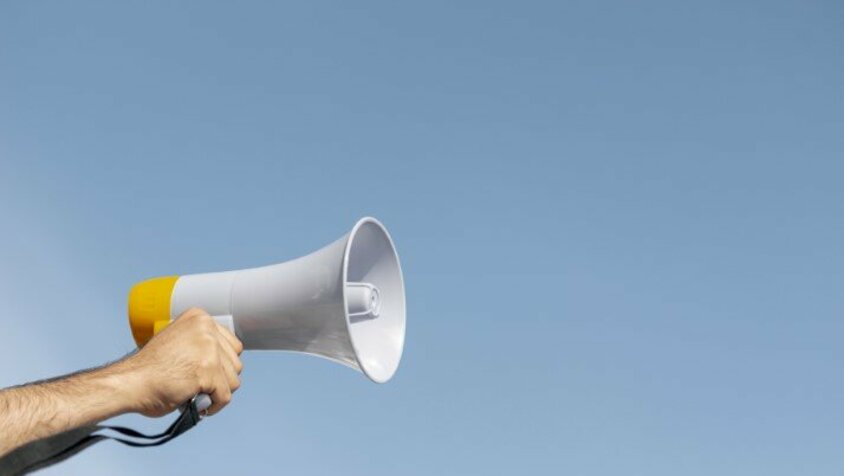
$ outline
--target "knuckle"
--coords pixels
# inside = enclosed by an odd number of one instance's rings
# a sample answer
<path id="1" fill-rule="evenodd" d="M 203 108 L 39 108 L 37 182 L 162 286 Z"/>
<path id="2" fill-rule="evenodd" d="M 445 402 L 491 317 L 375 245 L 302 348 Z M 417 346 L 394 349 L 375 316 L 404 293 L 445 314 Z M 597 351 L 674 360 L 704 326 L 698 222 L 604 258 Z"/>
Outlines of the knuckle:
<path id="1" fill-rule="evenodd" d="M 217 340 L 212 333 L 208 332 L 201 333 L 199 338 L 202 345 L 206 347 L 216 348 L 217 344 Z"/>
<path id="2" fill-rule="evenodd" d="M 209 392 L 212 388 L 211 380 L 208 378 L 203 376 L 199 376 L 196 380 L 197 384 L 196 386 L 199 391 Z"/>
<path id="3" fill-rule="evenodd" d="M 181 315 L 180 320 L 184 320 L 194 325 L 204 325 L 209 321 L 213 321 L 210 315 L 209 315 L 203 310 L 199 308 L 191 308 Z"/>
<path id="4" fill-rule="evenodd" d="M 192 307 L 188 309 L 182 314 L 186 317 L 191 318 L 195 318 L 204 314 L 204 310 L 200 308 L 196 307 Z"/>
<path id="5" fill-rule="evenodd" d="M 216 360 L 212 357 L 202 357 L 198 362 L 198 366 L 201 371 L 205 372 L 209 372 L 214 370 L 218 366 Z"/>
<path id="6" fill-rule="evenodd" d="M 207 332 L 200 331 L 193 333 L 191 343 L 195 352 L 204 356 L 208 356 L 215 353 L 216 338 L 215 340 L 212 335 Z"/>
<path id="7" fill-rule="evenodd" d="M 212 317 L 208 314 L 203 312 L 202 314 L 197 314 L 195 319 L 199 323 L 206 328 L 208 328 L 214 324 L 214 321 Z"/>

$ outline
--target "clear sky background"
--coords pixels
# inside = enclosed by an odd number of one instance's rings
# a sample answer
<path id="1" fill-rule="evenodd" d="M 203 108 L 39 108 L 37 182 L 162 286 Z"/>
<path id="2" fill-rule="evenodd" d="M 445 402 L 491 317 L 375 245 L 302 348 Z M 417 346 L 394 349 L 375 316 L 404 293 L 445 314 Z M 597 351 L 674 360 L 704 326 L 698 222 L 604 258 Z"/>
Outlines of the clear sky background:
<path id="1" fill-rule="evenodd" d="M 386 223 L 400 251 L 408 294 L 408 332 L 403 363 L 392 382 L 376 386 L 354 371 L 321 359 L 285 353 L 245 354 L 244 385 L 228 409 L 167 446 L 143 451 L 105 442 L 43 475 L 254 474 L 322 475 L 543 474 L 578 475 L 834 475 L 844 470 L 844 8 L 839 1 L 583 1 L 571 2 L 210 2 L 10 1 L 0 5 L 0 296 L 0 386 L 64 373 L 117 358 L 133 348 L 124 311 L 131 284 L 147 277 L 249 267 L 295 258 L 335 240 L 366 214 Z M 153 431 L 170 421 L 123 417 L 120 421 Z"/>

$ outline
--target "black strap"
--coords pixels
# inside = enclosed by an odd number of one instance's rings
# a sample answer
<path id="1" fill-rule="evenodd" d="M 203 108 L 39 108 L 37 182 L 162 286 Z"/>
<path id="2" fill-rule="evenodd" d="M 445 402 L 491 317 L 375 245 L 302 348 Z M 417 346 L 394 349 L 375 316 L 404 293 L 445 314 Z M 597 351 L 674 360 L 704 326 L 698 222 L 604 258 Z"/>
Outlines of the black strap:
<path id="1" fill-rule="evenodd" d="M 91 425 L 67 431 L 42 439 L 31 442 L 16 449 L 0 459 L 0 476 L 17 476 L 41 469 L 65 460 L 98 442 L 109 439 L 134 447 L 144 447 L 157 446 L 165 443 L 194 427 L 200 420 L 200 414 L 193 399 L 183 407 L 179 416 L 164 432 L 154 435 L 147 435 L 126 427 L 103 425 Z M 148 441 L 139 441 L 98 433 L 101 430 L 109 430 L 125 436 Z"/>

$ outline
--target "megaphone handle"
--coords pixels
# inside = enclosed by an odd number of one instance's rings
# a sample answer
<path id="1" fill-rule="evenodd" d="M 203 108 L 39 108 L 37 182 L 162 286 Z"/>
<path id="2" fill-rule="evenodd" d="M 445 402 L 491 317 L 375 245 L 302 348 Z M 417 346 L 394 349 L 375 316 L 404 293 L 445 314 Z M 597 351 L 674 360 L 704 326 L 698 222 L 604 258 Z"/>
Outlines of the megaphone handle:
<path id="1" fill-rule="evenodd" d="M 200 413 L 200 417 L 202 417 L 204 412 L 212 405 L 212 401 L 209 395 L 204 393 L 199 393 L 194 399 L 194 404 Z"/>

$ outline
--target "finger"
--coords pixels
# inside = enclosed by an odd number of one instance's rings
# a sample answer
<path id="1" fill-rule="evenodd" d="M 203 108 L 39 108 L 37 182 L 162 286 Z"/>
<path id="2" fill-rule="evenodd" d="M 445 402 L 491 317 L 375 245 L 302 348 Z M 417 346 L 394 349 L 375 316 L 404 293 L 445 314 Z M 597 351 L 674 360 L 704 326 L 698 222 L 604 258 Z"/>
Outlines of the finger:
<path id="1" fill-rule="evenodd" d="M 211 396 L 212 404 L 207 411 L 208 415 L 213 415 L 221 411 L 231 400 L 232 394 L 229 386 L 224 376 L 219 375 L 215 382 L 213 390 L 208 394 Z"/>
<path id="2" fill-rule="evenodd" d="M 238 376 L 238 372 L 236 372 L 234 366 L 229 360 L 223 359 L 223 365 L 226 379 L 227 379 L 230 390 L 233 393 L 240 387 L 241 381 Z"/>
<path id="3" fill-rule="evenodd" d="M 236 352 L 231 346 L 229 342 L 225 339 L 221 337 L 218 337 L 219 345 L 222 359 L 230 362 L 233 368 L 238 375 L 242 370 L 243 366 L 241 361 Z"/>
<path id="4" fill-rule="evenodd" d="M 241 341 L 227 328 L 217 323 L 217 328 L 222 337 L 228 342 L 237 355 L 240 355 L 243 350 L 243 345 Z"/>

